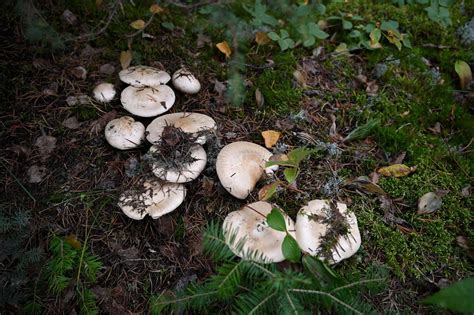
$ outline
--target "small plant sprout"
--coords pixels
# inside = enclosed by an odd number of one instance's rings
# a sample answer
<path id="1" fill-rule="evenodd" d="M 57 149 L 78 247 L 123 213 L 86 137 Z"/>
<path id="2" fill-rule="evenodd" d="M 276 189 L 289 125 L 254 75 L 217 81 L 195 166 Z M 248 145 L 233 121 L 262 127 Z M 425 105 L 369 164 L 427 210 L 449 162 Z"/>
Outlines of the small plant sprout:
<path id="1" fill-rule="evenodd" d="M 96 86 L 93 91 L 93 96 L 96 101 L 103 103 L 108 103 L 113 100 L 116 94 L 116 91 L 112 83 L 101 83 L 97 85 Z"/>
<path id="2" fill-rule="evenodd" d="M 270 174 L 278 168 L 278 165 L 265 166 L 267 162 L 273 154 L 263 147 L 253 143 L 240 141 L 226 145 L 219 153 L 217 157 L 216 166 L 217 174 L 222 185 L 227 191 L 235 197 L 241 199 L 245 199 L 254 188 L 256 184 L 262 177 L 265 173 Z"/>
<path id="3" fill-rule="evenodd" d="M 162 114 L 170 109 L 174 105 L 175 99 L 175 93 L 168 85 L 158 85 L 151 87 L 138 87 L 130 86 L 124 89 L 121 94 L 121 102 L 124 108 L 129 112 L 137 116 L 144 117 L 153 117 Z"/>
<path id="4" fill-rule="evenodd" d="M 130 67 L 119 72 L 120 80 L 132 86 L 139 87 L 144 87 L 157 86 L 165 84 L 169 82 L 171 78 L 168 73 L 152 67 L 146 66 L 133 66 L 135 67 Z"/>
<path id="5" fill-rule="evenodd" d="M 223 223 L 223 231 L 226 243 L 235 255 L 245 260 L 249 260 L 261 263 L 267 263 L 280 262 L 288 258 L 295 258 L 294 245 L 299 248 L 294 240 L 294 223 L 292 219 L 273 205 L 267 202 L 259 201 L 245 206 L 240 210 L 229 213 Z M 291 242 L 290 237 L 294 244 L 286 244 Z M 279 214 L 275 214 L 277 210 Z"/>
<path id="6" fill-rule="evenodd" d="M 201 88 L 201 85 L 199 81 L 189 70 L 185 68 L 181 68 L 174 73 L 172 77 L 172 82 L 174 87 L 179 91 L 183 93 L 190 94 L 194 94 L 198 93 Z"/>
<path id="7" fill-rule="evenodd" d="M 334 264 L 355 254 L 361 245 L 361 238 L 355 214 L 348 212 L 346 204 L 327 200 L 312 200 L 305 206 L 301 208 L 297 216 L 296 225 L 296 240 L 300 248 L 305 252 L 311 255 L 325 260 L 332 264 Z"/>
<path id="8" fill-rule="evenodd" d="M 105 126 L 105 137 L 108 143 L 112 146 L 116 148 L 121 150 L 125 150 L 135 148 L 139 146 L 144 140 L 145 136 L 145 129 L 144 125 L 140 122 L 135 121 L 132 117 L 126 116 L 112 120 Z"/>

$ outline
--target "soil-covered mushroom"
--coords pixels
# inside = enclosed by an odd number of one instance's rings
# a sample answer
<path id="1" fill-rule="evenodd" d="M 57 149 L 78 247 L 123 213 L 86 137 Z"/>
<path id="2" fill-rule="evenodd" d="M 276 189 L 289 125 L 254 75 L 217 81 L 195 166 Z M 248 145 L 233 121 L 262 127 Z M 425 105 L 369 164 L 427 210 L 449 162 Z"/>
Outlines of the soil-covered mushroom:
<path id="1" fill-rule="evenodd" d="M 108 102 L 112 101 L 116 94 L 116 91 L 113 84 L 109 83 L 101 83 L 97 85 L 96 85 L 94 89 L 93 90 L 93 98 L 99 102 L 106 103 L 110 103 Z"/>
<path id="2" fill-rule="evenodd" d="M 215 130 L 217 126 L 215 121 L 210 117 L 206 115 L 198 113 L 190 113 L 181 112 L 177 113 L 167 114 L 156 118 L 150 123 L 146 129 L 147 133 L 146 137 L 149 142 L 154 143 L 160 141 L 165 127 L 169 126 L 173 126 L 182 130 L 183 132 L 192 134 L 196 139 L 196 143 L 203 144 L 206 142 L 206 131 Z"/>
<path id="3" fill-rule="evenodd" d="M 361 238 L 355 214 L 347 211 L 347 204 L 325 200 L 312 200 L 305 206 L 301 208 L 297 216 L 296 225 L 296 239 L 301 249 L 311 255 L 319 257 L 326 260 L 330 263 L 337 263 L 342 260 L 348 258 L 357 252 L 361 244 Z"/>
<path id="4" fill-rule="evenodd" d="M 278 231 L 269 227 L 266 220 L 266 216 L 270 213 L 273 208 L 278 207 L 270 203 L 263 201 L 259 201 L 245 206 L 241 209 L 228 214 L 223 223 L 223 231 L 226 243 L 230 248 L 234 254 L 246 260 L 252 260 L 261 263 L 267 263 L 280 262 L 285 260 L 282 250 L 282 244 L 287 232 Z M 294 232 L 295 228 L 293 220 L 282 211 L 285 218 L 286 227 L 291 236 L 295 237 Z"/>
<path id="5" fill-rule="evenodd" d="M 189 70 L 185 68 L 181 68 L 174 73 L 172 77 L 172 81 L 173 85 L 178 91 L 189 94 L 193 94 L 198 93 L 201 88 L 201 85 L 199 81 Z"/>
<path id="6" fill-rule="evenodd" d="M 122 81 L 133 86 L 138 87 L 156 86 L 165 84 L 170 81 L 171 77 L 168 73 L 152 67 L 146 66 L 134 66 L 123 70 L 119 72 L 119 76 Z"/>
<path id="7" fill-rule="evenodd" d="M 105 137 L 108 143 L 112 146 L 118 149 L 125 150 L 135 148 L 139 146 L 143 142 L 145 138 L 145 126 L 140 122 L 136 121 L 131 117 L 126 116 L 109 121 L 105 128 Z"/>
<path id="8" fill-rule="evenodd" d="M 186 155 L 181 157 L 181 162 L 174 159 L 173 163 L 167 162 L 158 155 L 154 153 L 160 152 L 160 147 L 157 145 L 153 145 L 149 151 L 148 157 L 153 173 L 159 178 L 168 182 L 177 183 L 182 183 L 189 182 L 197 178 L 204 169 L 207 161 L 207 156 L 204 148 L 200 145 L 194 145 L 190 147 Z"/>
<path id="9" fill-rule="evenodd" d="M 137 190 L 130 190 L 123 192 L 119 199 L 118 205 L 125 214 L 130 218 L 136 220 L 141 220 L 148 214 L 154 219 L 158 218 L 176 209 L 184 200 L 186 193 L 185 185 L 173 183 L 161 183 L 157 180 L 151 180 L 149 181 L 145 181 L 141 187 Z"/>
<path id="10" fill-rule="evenodd" d="M 241 199 L 245 199 L 254 188 L 256 184 L 262 177 L 265 173 L 269 174 L 275 170 L 275 166 L 265 168 L 265 165 L 272 155 L 272 153 L 263 147 L 253 143 L 242 141 L 227 144 L 218 154 L 216 164 L 216 168 L 217 174 L 222 185 L 227 191 L 235 197 Z"/>
<path id="11" fill-rule="evenodd" d="M 166 85 L 159 85 L 161 86 L 147 87 L 138 87 L 130 86 L 123 90 L 121 96 L 121 103 L 126 110 L 135 115 L 142 117 L 153 117 L 161 114 L 169 110 L 174 105 L 175 99 L 175 95 L 172 89 Z"/>

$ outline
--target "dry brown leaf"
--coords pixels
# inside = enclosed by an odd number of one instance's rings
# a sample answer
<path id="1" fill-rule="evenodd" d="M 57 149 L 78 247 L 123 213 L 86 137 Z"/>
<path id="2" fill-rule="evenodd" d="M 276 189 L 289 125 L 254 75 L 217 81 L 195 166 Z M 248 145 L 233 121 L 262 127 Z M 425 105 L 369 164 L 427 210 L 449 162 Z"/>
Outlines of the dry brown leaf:
<path id="1" fill-rule="evenodd" d="M 120 55 L 120 61 L 122 68 L 123 69 L 127 69 L 130 65 L 133 55 L 131 50 L 126 50 L 128 51 L 122 51 Z"/>
<path id="2" fill-rule="evenodd" d="M 293 77 L 294 77 L 298 84 L 304 88 L 307 86 L 306 83 L 306 79 L 304 75 L 299 70 L 295 70 L 293 73 Z"/>
<path id="3" fill-rule="evenodd" d="M 44 159 L 48 157 L 50 153 L 52 153 L 56 146 L 57 139 L 55 137 L 49 136 L 44 135 L 37 138 L 35 145 L 38 149 L 40 154 L 41 154 Z"/>
<path id="4" fill-rule="evenodd" d="M 225 54 L 226 58 L 230 58 L 232 51 L 230 47 L 227 42 L 228 41 L 224 41 L 217 44 L 216 45 L 217 49 L 224 54 Z"/>
<path id="5" fill-rule="evenodd" d="M 69 129 L 77 129 L 79 128 L 81 124 L 78 120 L 76 116 L 72 116 L 64 120 L 62 123 L 63 126 Z"/>
<path id="6" fill-rule="evenodd" d="M 255 91 L 255 95 L 256 103 L 258 107 L 262 107 L 264 104 L 264 97 L 260 90 L 259 89 L 258 87 Z"/>
<path id="7" fill-rule="evenodd" d="M 255 36 L 255 40 L 258 45 L 263 45 L 268 44 L 271 40 L 268 36 L 266 32 L 264 32 L 258 31 Z"/>
<path id="8" fill-rule="evenodd" d="M 384 176 L 391 177 L 403 177 L 408 175 L 412 173 L 416 170 L 416 167 L 410 167 L 403 164 L 395 164 L 385 167 L 383 167 L 377 170 L 378 173 Z"/>
<path id="9" fill-rule="evenodd" d="M 157 14 L 161 13 L 165 11 L 166 10 L 157 4 L 152 4 L 149 9 L 152 14 Z"/>
<path id="10" fill-rule="evenodd" d="M 81 242 L 77 239 L 76 235 L 72 234 L 65 236 L 65 242 L 70 245 L 74 248 L 76 249 L 80 249 L 81 247 Z"/>
<path id="11" fill-rule="evenodd" d="M 364 193 L 372 193 L 381 195 L 385 195 L 385 193 L 382 188 L 377 185 L 369 180 L 370 179 L 365 176 L 360 176 L 358 177 L 353 179 L 349 179 L 345 181 L 344 186 L 349 188 L 350 189 L 354 189 L 360 191 Z"/>
<path id="12" fill-rule="evenodd" d="M 470 259 L 474 260 L 474 245 L 467 237 L 463 236 L 458 236 L 456 239 L 458 245 L 462 248 L 466 250 L 467 250 L 467 254 L 470 258 Z"/>
<path id="13" fill-rule="evenodd" d="M 262 201 L 268 200 L 274 195 L 279 184 L 277 182 L 273 182 L 275 183 L 268 184 L 264 186 L 259 190 L 258 194 L 259 200 L 264 200 Z"/>
<path id="14" fill-rule="evenodd" d="M 278 141 L 281 135 L 282 134 L 278 131 L 272 130 L 266 130 L 261 133 L 263 138 L 264 138 L 266 148 L 272 148 Z"/>
<path id="15" fill-rule="evenodd" d="M 138 20 L 131 22 L 130 25 L 132 28 L 139 30 L 143 29 L 145 26 L 145 21 L 141 19 L 138 19 Z"/>

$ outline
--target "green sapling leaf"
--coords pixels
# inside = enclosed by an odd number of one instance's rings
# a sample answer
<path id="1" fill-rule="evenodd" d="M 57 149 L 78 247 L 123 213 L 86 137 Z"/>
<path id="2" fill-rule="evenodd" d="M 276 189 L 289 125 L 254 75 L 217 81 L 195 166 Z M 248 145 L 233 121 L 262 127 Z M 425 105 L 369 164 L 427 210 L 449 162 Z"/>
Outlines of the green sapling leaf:
<path id="1" fill-rule="evenodd" d="M 270 213 L 266 217 L 268 225 L 273 229 L 279 231 L 285 232 L 286 230 L 286 226 L 285 219 L 281 211 L 277 208 L 273 208 Z"/>

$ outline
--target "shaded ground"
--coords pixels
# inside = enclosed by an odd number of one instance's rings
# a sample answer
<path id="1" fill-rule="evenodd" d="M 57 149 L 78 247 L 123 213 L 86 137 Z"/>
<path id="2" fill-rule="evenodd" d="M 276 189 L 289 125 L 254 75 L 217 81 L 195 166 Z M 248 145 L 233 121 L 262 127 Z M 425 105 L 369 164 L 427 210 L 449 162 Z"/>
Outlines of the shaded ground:
<path id="1" fill-rule="evenodd" d="M 220 186 L 213 163 L 220 148 L 227 143 L 243 140 L 264 144 L 260 132 L 274 128 L 283 134 L 273 152 L 280 153 L 302 146 L 318 147 L 322 153 L 303 162 L 296 189 L 279 191 L 273 200 L 294 217 L 301 205 L 312 199 L 330 197 L 345 201 L 358 216 L 364 245 L 357 255 L 337 268 L 342 272 L 362 270 L 376 263 L 390 268 L 390 279 L 382 296 L 369 297 L 382 311 L 423 313 L 428 310 L 417 301 L 444 286 L 473 273 L 472 264 L 466 252 L 455 243 L 458 235 L 472 240 L 472 198 L 471 194 L 473 158 L 473 122 L 472 93 L 455 93 L 458 85 L 451 61 L 461 57 L 472 64 L 473 57 L 468 48 L 458 47 L 455 34 L 445 39 L 452 49 L 419 48 L 438 39 L 436 31 L 428 32 L 429 27 L 438 28 L 424 18 L 418 29 L 406 28 L 413 34 L 414 49 L 399 52 L 394 49 L 335 56 L 331 53 L 338 42 L 328 40 L 320 45 L 325 48 L 319 55 L 301 47 L 289 52 L 280 52 L 275 45 L 249 49 L 244 68 L 246 97 L 242 107 L 234 107 L 225 99 L 220 87 L 227 78 L 230 63 L 213 47 L 220 39 L 221 32 L 217 30 L 204 40 L 190 31 L 196 21 L 196 13 L 170 6 L 171 12 L 162 19 L 174 22 L 177 27 L 170 31 L 152 22 L 147 30 L 155 39 L 134 39 L 134 63 L 163 67 L 171 72 L 183 64 L 191 68 L 202 82 L 202 91 L 195 96 L 177 95 L 177 101 L 171 111 L 193 111 L 207 114 L 215 119 L 219 127 L 216 139 L 206 146 L 209 161 L 203 174 L 195 181 L 186 185 L 188 192 L 185 202 L 178 210 L 157 220 L 130 221 L 116 205 L 118 195 L 149 174 L 140 159 L 149 147 L 122 152 L 110 148 L 103 136 L 103 127 L 112 118 L 126 114 L 117 99 L 110 105 L 99 104 L 89 99 L 82 104 L 71 105 L 71 96 L 89 95 L 96 82 L 104 80 L 124 88 L 118 77 L 120 52 L 128 48 L 125 34 L 130 33 L 129 23 L 148 11 L 148 6 L 133 7 L 127 4 L 105 31 L 95 39 L 66 41 L 67 49 L 53 52 L 44 44 L 24 41 L 25 27 L 13 15 L 2 19 L 0 33 L 1 48 L 0 65 L 2 77 L 1 145 L 2 208 L 5 217 L 27 211 L 32 218 L 20 232 L 27 236 L 20 245 L 28 250 L 38 247 L 40 254 L 36 263 L 25 263 L 19 283 L 10 287 L 21 291 L 26 298 L 11 299 L 5 307 L 8 312 L 15 313 L 32 301 L 39 302 L 44 313 L 61 313 L 70 310 L 73 281 L 59 296 L 48 291 L 47 262 L 52 259 L 48 245 L 53 236 L 72 236 L 86 246 L 103 262 L 95 284 L 90 285 L 104 313 L 147 312 L 149 297 L 166 289 L 184 287 L 188 281 L 205 279 L 213 270 L 212 264 L 201 252 L 201 235 L 208 220 L 220 220 L 229 212 L 258 199 L 257 188 L 245 202 L 234 199 Z M 93 1 L 85 5 L 75 1 L 67 5 L 61 1 L 54 5 L 45 2 L 37 5 L 46 20 L 59 31 L 77 35 L 88 32 L 108 15 L 106 8 L 96 10 Z M 416 214 L 417 199 L 425 192 L 444 190 L 443 208 L 434 214 L 422 216 Z M 388 194 L 387 198 L 344 186 L 345 180 L 368 175 Z M 418 169 L 407 178 L 380 178 L 374 173 L 379 167 L 402 162 Z M 350 132 L 372 118 L 382 122 L 368 135 L 352 141 L 342 141 Z M 1 255 L 3 277 L 15 270 L 21 258 L 7 252 Z M 365 15 L 381 16 L 385 7 L 374 5 L 370 11 L 357 1 L 349 8 Z M 80 20 L 76 27 L 58 18 L 66 8 L 72 10 Z M 394 8 L 392 17 L 404 25 L 413 12 Z M 256 87 L 264 94 L 265 104 L 259 107 L 253 101 Z M 305 77 L 305 88 L 292 76 L 295 69 Z M 37 183 L 31 183 L 32 166 L 42 173 Z M 88 71 L 83 79 L 75 68 L 81 66 Z M 385 67 L 386 72 L 378 76 L 376 68 Z M 372 86 L 368 87 L 360 75 L 365 75 Z M 147 124 L 152 119 L 139 119 Z"/>

